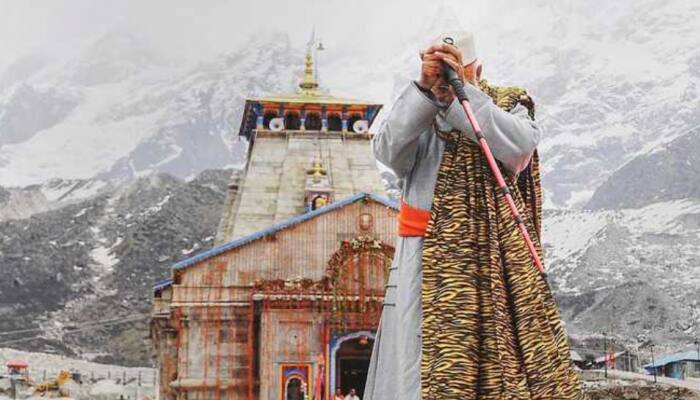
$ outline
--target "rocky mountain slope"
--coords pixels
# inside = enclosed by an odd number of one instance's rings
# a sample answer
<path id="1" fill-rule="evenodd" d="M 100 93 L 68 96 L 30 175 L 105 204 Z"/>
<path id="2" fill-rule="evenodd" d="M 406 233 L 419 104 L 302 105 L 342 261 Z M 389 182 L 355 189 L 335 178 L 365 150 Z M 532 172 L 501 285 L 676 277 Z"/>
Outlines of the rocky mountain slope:
<path id="1" fill-rule="evenodd" d="M 63 352 L 91 357 L 100 361 L 143 365 L 148 362 L 146 313 L 150 304 L 151 284 L 168 275 L 168 268 L 175 262 L 211 246 L 223 203 L 230 170 L 211 170 L 188 182 L 163 174 L 151 175 L 119 187 L 107 189 L 82 201 L 26 218 L 0 222 L 0 263 L 7 278 L 0 281 L 0 332 L 30 329 L 29 340 L 22 334 L 0 336 L 0 344 L 26 349 Z M 567 210 L 549 210 L 544 215 L 545 262 L 569 332 L 574 335 L 595 335 L 605 332 L 625 343 L 634 345 L 652 339 L 660 346 L 667 345 L 669 349 L 692 342 L 700 320 L 700 306 L 696 292 L 700 281 L 700 200 L 678 200 L 658 203 L 639 209 L 589 211 Z"/>
<path id="2" fill-rule="evenodd" d="M 0 283 L 0 332 L 21 331 L 0 336 L 0 347 L 8 346 L 39 351 L 86 355 L 97 361 L 144 365 L 150 361 L 147 343 L 147 325 L 152 283 L 166 276 L 171 264 L 211 245 L 219 219 L 231 170 L 212 170 L 203 172 L 191 181 L 184 181 L 166 174 L 154 174 L 102 192 L 79 202 L 24 218 L 0 222 L 0 264 L 4 275 Z"/>
<path id="3" fill-rule="evenodd" d="M 606 333 L 632 345 L 652 340 L 660 346 L 686 345 L 693 342 L 700 332 L 700 298 L 697 294 L 700 282 L 700 200 L 687 199 L 655 203 L 638 209 L 591 211 L 563 210 L 546 212 L 544 219 L 544 237 L 550 280 L 559 300 L 570 334 L 586 335 Z"/>
<path id="4" fill-rule="evenodd" d="M 38 184 L 31 185 L 24 187 L 12 187 L 6 188 L 0 187 L 0 221 L 11 219 L 20 219 L 29 217 L 34 214 L 62 207 L 62 206 L 79 202 L 95 195 L 111 187 L 109 183 L 101 180 L 87 179 L 64 179 L 57 178 Z"/>
<path id="5" fill-rule="evenodd" d="M 666 144 L 634 158 L 611 174 L 609 178 L 597 188 L 590 200 L 586 204 L 587 209 L 609 209 L 636 208 L 664 201 L 700 198 L 700 131 L 687 133 Z"/>

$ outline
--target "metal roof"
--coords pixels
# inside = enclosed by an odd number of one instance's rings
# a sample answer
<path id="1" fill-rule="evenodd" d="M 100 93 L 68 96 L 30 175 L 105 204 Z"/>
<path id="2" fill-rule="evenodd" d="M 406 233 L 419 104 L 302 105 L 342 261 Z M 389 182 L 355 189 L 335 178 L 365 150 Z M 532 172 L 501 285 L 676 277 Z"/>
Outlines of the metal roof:
<path id="1" fill-rule="evenodd" d="M 167 278 L 157 282 L 153 285 L 153 291 L 156 292 L 166 288 L 172 285 L 172 280 L 171 278 Z"/>
<path id="2" fill-rule="evenodd" d="M 398 211 L 398 203 L 388 198 L 365 192 L 360 192 L 329 204 L 318 209 L 301 214 L 280 222 L 269 227 L 204 251 L 194 256 L 176 263 L 171 267 L 172 271 L 184 269 L 192 265 L 262 238 L 310 219 L 364 199 L 368 198 Z M 154 291 L 160 290 L 171 285 L 172 279 L 165 279 L 160 281 L 153 286 Z"/>
<path id="3" fill-rule="evenodd" d="M 682 352 L 669 355 L 663 356 L 655 360 L 653 364 L 651 363 L 644 365 L 644 368 L 648 368 L 659 367 L 672 363 L 682 361 L 700 361 L 697 350 L 690 350 L 688 351 Z"/>
<path id="4" fill-rule="evenodd" d="M 594 361 L 596 363 L 601 363 L 606 361 L 607 357 L 609 357 L 609 354 L 605 354 L 607 355 L 600 356 L 595 358 Z M 619 351 L 612 354 L 613 358 L 617 358 L 629 352 L 626 350 L 621 350 L 623 351 Z"/>

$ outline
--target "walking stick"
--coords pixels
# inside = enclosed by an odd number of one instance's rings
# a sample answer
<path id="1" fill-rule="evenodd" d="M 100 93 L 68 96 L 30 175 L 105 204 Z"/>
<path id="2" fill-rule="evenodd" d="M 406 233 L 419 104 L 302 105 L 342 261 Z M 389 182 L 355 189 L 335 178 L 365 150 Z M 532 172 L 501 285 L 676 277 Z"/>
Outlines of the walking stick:
<path id="1" fill-rule="evenodd" d="M 500 189 L 504 195 L 512 215 L 521 234 L 527 246 L 533 260 L 540 273 L 545 274 L 544 267 L 524 224 L 515 204 L 508 188 L 487 142 L 474 115 L 464 88 L 464 84 L 455 70 L 454 70 L 446 64 L 443 65 L 443 73 L 450 84 L 453 88 L 479 143 L 481 149 L 486 158 L 492 173 L 496 180 Z"/>

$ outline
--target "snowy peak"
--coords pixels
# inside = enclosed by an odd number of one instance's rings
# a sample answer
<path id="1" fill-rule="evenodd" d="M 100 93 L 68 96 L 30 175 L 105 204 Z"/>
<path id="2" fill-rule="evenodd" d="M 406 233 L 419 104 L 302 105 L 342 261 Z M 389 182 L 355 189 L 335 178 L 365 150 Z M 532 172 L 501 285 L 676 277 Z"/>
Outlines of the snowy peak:
<path id="1" fill-rule="evenodd" d="M 52 88 L 39 89 L 27 83 L 19 83 L 8 90 L 4 96 L 0 96 L 0 145 L 21 143 L 29 139 L 40 131 L 51 127 L 63 120 L 72 112 L 79 103 L 79 95 L 66 93 Z M 0 153 L 0 166 L 3 166 L 3 155 Z"/>
<path id="2" fill-rule="evenodd" d="M 177 70 L 163 65 L 136 38 L 113 33 L 99 39 L 74 61 L 41 73 L 12 93 L 0 94 L 0 137 L 0 185 L 23 186 L 52 178 L 124 180 L 157 172 L 166 172 L 182 178 L 190 178 L 207 169 L 241 165 L 246 143 L 235 140 L 245 97 L 294 92 L 302 69 L 304 49 L 293 47 L 287 35 L 279 31 L 253 36 L 245 48 L 216 58 L 188 70 Z"/>
<path id="3" fill-rule="evenodd" d="M 143 41 L 127 33 L 114 31 L 107 33 L 88 46 L 74 61 L 69 64 L 66 72 L 68 81 L 75 85 L 90 86 L 120 82 L 130 77 L 141 74 L 145 70 L 163 64 L 158 56 L 143 45 Z"/>
<path id="4" fill-rule="evenodd" d="M 46 66 L 49 60 L 47 57 L 41 54 L 31 53 L 17 59 L 6 68 L 0 75 L 0 91 L 18 82 L 24 81 Z"/>
<path id="5" fill-rule="evenodd" d="M 418 74 L 417 49 L 439 32 L 462 25 L 477 33 L 477 52 L 485 63 L 485 76 L 492 84 L 525 86 L 537 102 L 537 117 L 545 131 L 540 147 L 547 208 L 581 208 L 591 200 L 599 187 L 639 157 L 686 134 L 700 124 L 696 99 L 700 93 L 700 72 L 694 67 L 700 59 L 700 40 L 697 32 L 700 11 L 689 2 L 664 2 L 660 0 L 596 2 L 596 6 L 539 1 L 536 8 L 501 0 L 480 8 L 458 21 L 464 8 L 441 5 L 420 18 L 413 33 L 398 37 L 380 56 L 357 46 L 358 55 L 332 49 L 318 53 L 321 84 L 337 95 L 375 100 L 386 104 L 376 127 L 390 109 L 392 97 Z M 265 29 L 249 38 L 242 47 L 191 67 L 172 68 L 162 62 L 141 39 L 122 32 L 110 32 L 97 40 L 70 62 L 45 68 L 27 81 L 32 91 L 10 101 L 9 88 L 0 94 L 0 185 L 22 186 L 54 178 L 80 178 L 128 179 L 161 171 L 189 179 L 204 169 L 242 165 L 246 144 L 235 139 L 245 97 L 294 92 L 303 68 L 304 44 L 293 45 L 286 33 Z M 688 169 L 698 169 L 693 158 Z"/>

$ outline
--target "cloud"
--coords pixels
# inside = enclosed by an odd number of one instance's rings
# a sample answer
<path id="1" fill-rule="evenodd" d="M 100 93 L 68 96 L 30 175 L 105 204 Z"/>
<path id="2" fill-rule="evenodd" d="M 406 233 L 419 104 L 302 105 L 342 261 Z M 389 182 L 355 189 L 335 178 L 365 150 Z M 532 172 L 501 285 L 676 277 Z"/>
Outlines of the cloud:
<path id="1" fill-rule="evenodd" d="M 329 46 L 329 54 L 345 52 L 381 54 L 383 46 L 391 46 L 404 40 L 442 5 L 443 1 L 392 0 L 379 2 L 363 0 L 349 2 L 338 0 L 268 1 L 259 2 L 239 1 L 130 0 L 115 2 L 80 0 L 32 1 L 0 0 L 3 12 L 0 16 L 0 37 L 4 38 L 3 51 L 0 55 L 0 68 L 29 53 L 40 52 L 55 55 L 64 55 L 75 51 L 106 32 L 116 30 L 127 31 L 144 41 L 149 42 L 166 55 L 182 59 L 197 60 L 237 48 L 253 34 L 262 30 L 279 30 L 287 33 L 295 44 L 304 44 L 314 26 L 318 36 L 335 46 Z"/>

